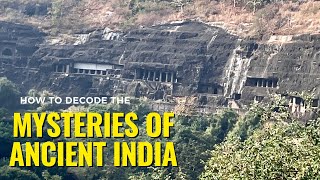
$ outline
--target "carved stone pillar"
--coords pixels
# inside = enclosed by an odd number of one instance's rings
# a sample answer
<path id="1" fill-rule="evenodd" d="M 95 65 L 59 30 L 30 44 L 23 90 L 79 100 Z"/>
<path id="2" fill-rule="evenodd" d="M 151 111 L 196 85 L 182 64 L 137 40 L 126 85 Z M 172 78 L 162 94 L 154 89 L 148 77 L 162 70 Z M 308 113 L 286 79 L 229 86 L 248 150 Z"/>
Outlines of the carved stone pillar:
<path id="1" fill-rule="evenodd" d="M 70 71 L 70 65 L 66 65 L 66 73 L 69 73 Z"/>
<path id="2" fill-rule="evenodd" d="M 144 69 L 143 70 L 143 76 L 142 78 L 144 81 L 146 73 Z"/>
<path id="3" fill-rule="evenodd" d="M 150 73 L 152 72 L 148 71 L 147 80 L 151 80 L 150 79 L 151 74 Z"/>
<path id="4" fill-rule="evenodd" d="M 165 75 L 166 73 L 166 78 L 165 82 L 168 82 L 168 73 L 166 71 Z"/>

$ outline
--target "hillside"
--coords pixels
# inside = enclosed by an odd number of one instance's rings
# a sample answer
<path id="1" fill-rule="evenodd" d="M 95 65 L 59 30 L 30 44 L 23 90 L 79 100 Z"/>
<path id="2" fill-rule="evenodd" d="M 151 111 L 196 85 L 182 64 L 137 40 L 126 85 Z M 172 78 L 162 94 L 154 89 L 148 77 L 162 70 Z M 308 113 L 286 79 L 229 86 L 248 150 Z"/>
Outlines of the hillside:
<path id="1" fill-rule="evenodd" d="M 281 35 L 311 33 L 320 33 L 320 1 L 294 1 L 239 0 L 241 1 L 233 0 L 216 1 L 208 0 L 63 0 L 0 0 L 0 20 L 30 24 L 40 28 L 54 35 L 59 33 L 66 34 L 81 33 L 107 27 L 114 29 L 120 29 L 124 30 L 132 27 L 156 25 L 172 21 L 191 19 L 206 22 L 226 28 L 231 32 L 240 36 L 248 36 L 261 38 L 266 35 L 277 34 Z"/>
<path id="2" fill-rule="evenodd" d="M 0 0 L 0 180 L 140 180 L 249 179 L 320 179 L 320 1 L 250 0 L 82 0 Z M 92 142 L 101 142 L 106 148 L 100 151 L 91 148 Z M 175 153 L 167 153 L 167 143 L 174 143 Z M 150 158 L 149 164 L 140 165 L 139 161 Z M 110 100 L 104 104 L 94 101 L 102 98 Z M 130 118 L 119 114 L 134 114 L 138 116 Z M 129 97 L 130 104 L 119 103 Z M 101 167 L 93 164 L 99 161 L 103 163 Z M 114 98 L 120 99 L 118 103 L 112 103 Z M 173 121 L 165 118 L 169 113 Z M 148 144 L 147 146 L 139 146 L 140 142 Z M 159 116 L 149 117 L 150 112 Z M 62 99 L 53 102 L 47 99 Z M 74 114 L 96 114 L 81 116 Z M 68 143 L 76 146 L 62 146 Z M 168 164 L 168 159 L 176 160 Z M 80 99 L 93 99 L 86 102 Z M 172 154 L 172 158 L 165 155 Z"/>

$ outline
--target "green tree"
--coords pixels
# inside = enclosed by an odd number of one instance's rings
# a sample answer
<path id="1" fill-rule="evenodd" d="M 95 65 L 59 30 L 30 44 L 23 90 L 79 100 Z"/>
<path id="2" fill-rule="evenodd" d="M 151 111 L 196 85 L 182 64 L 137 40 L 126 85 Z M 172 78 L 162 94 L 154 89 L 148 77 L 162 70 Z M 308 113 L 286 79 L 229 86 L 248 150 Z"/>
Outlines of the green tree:
<path id="1" fill-rule="evenodd" d="M 320 170 L 319 161 L 320 157 L 319 134 L 319 121 L 318 121 L 306 127 L 297 122 L 293 123 L 276 122 L 276 123 L 267 125 L 262 129 L 257 131 L 249 138 L 245 142 L 230 141 L 219 146 L 212 152 L 212 157 L 207 164 L 204 172 L 201 177 L 201 179 L 279 179 L 320 179 Z"/>
<path id="2" fill-rule="evenodd" d="M 292 118 L 287 108 L 286 107 L 286 102 L 285 98 L 280 96 L 281 95 L 271 95 L 270 98 L 270 103 L 255 103 L 251 105 L 250 109 L 246 112 L 245 116 L 239 119 L 235 125 L 235 126 L 232 131 L 228 134 L 228 139 L 234 139 L 242 141 L 246 140 L 249 137 L 253 134 L 255 130 L 262 127 L 264 121 L 279 121 L 277 120 L 285 121 L 290 121 Z"/>
<path id="3" fill-rule="evenodd" d="M 320 120 L 308 121 L 307 125 L 289 115 L 287 108 L 282 106 L 283 100 L 280 96 L 276 96 L 274 101 L 266 105 L 255 105 L 249 112 L 247 116 L 249 122 L 243 121 L 238 122 L 234 130 L 228 136 L 228 141 L 216 146 L 212 152 L 211 157 L 207 162 L 205 169 L 200 178 L 203 179 L 320 179 L 320 168 L 319 164 L 320 154 Z"/>
<path id="4" fill-rule="evenodd" d="M 174 174 L 173 176 L 175 177 L 183 175 L 187 179 L 195 179 L 199 176 L 203 169 L 204 165 L 201 161 L 206 161 L 210 156 L 206 152 L 213 149 L 214 145 L 223 142 L 228 133 L 233 127 L 238 118 L 237 114 L 232 111 L 227 111 L 219 115 L 214 115 L 207 117 L 177 117 L 175 121 L 174 131 L 172 136 L 172 140 L 175 144 L 175 148 L 178 162 L 180 162 L 179 167 L 172 170 Z"/>
<path id="5" fill-rule="evenodd" d="M 46 170 L 42 172 L 42 175 L 43 179 L 48 180 L 62 180 L 62 177 L 57 175 L 50 175 L 50 173 Z"/>
<path id="6" fill-rule="evenodd" d="M 5 157 L 9 157 L 11 153 L 12 145 L 14 140 L 12 136 L 13 134 L 13 125 L 8 122 L 0 122 L 0 140 L 1 144 L 0 149 L 0 158 Z"/>
<path id="7" fill-rule="evenodd" d="M 18 89 L 15 85 L 14 83 L 13 83 L 5 77 L 0 77 L 0 107 L 11 109 L 16 107 L 18 104 L 18 98 L 20 93 Z"/>
<path id="8" fill-rule="evenodd" d="M 30 171 L 24 170 L 18 168 L 6 166 L 2 166 L 4 167 L 0 167 L 0 179 L 3 180 L 40 180 L 40 178 L 34 173 Z"/>

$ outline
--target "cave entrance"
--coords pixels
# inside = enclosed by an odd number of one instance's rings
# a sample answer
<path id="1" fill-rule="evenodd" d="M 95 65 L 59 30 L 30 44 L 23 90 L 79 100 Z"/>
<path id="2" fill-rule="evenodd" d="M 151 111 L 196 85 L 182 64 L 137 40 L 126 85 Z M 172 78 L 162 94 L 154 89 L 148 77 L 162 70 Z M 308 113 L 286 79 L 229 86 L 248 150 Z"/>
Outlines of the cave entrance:
<path id="1" fill-rule="evenodd" d="M 213 94 L 218 94 L 218 89 L 216 88 L 213 89 Z"/>
<path id="2" fill-rule="evenodd" d="M 7 48 L 6 48 L 2 51 L 2 55 L 5 56 L 13 56 L 13 53 L 11 49 Z"/>
<path id="3" fill-rule="evenodd" d="M 264 96 L 255 96 L 254 101 L 257 102 L 261 102 L 264 98 Z"/>
<path id="4" fill-rule="evenodd" d="M 64 66 L 62 65 L 57 65 L 56 68 L 56 72 L 64 72 Z"/>
<path id="5" fill-rule="evenodd" d="M 199 84 L 198 87 L 197 92 L 200 93 L 206 93 L 211 94 L 218 95 L 223 93 L 223 88 L 220 86 L 216 84 Z"/>
<path id="6" fill-rule="evenodd" d="M 319 99 L 313 99 L 312 102 L 312 104 L 311 104 L 313 108 L 317 108 L 319 105 Z"/>
<path id="7" fill-rule="evenodd" d="M 176 73 L 172 72 L 164 72 L 151 70 L 141 69 L 135 69 L 135 70 L 133 78 L 138 79 L 150 81 L 165 82 L 170 82 L 172 83 L 177 82 L 176 75 Z M 131 77 L 132 79 L 132 76 Z"/>
<path id="8" fill-rule="evenodd" d="M 241 94 L 235 93 L 234 96 L 234 100 L 240 100 L 241 98 Z"/>
<path id="9" fill-rule="evenodd" d="M 276 78 L 252 78 L 248 77 L 245 85 L 247 86 L 256 87 L 265 87 L 276 88 L 278 85 L 278 79 Z"/>

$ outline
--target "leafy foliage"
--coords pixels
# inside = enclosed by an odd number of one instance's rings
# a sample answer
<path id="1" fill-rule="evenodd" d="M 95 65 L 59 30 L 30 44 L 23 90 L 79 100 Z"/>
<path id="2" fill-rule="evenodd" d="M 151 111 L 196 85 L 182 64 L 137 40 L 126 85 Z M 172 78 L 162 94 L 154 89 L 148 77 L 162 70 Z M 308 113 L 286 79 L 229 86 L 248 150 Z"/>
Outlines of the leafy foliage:
<path id="1" fill-rule="evenodd" d="M 0 103 L 1 101 L 0 107 L 11 109 L 17 106 L 18 98 L 18 97 L 20 93 L 18 89 L 15 85 L 15 84 L 10 81 L 6 78 L 4 77 L 0 77 Z"/>
<path id="2" fill-rule="evenodd" d="M 34 173 L 30 171 L 24 170 L 20 170 L 22 169 L 6 166 L 2 166 L 4 167 L 0 167 L 0 179 L 3 180 L 36 180 L 40 180 L 40 178 Z"/>
<path id="3" fill-rule="evenodd" d="M 220 146 L 213 152 L 212 157 L 208 162 L 205 171 L 202 175 L 202 179 L 237 179 L 237 178 L 252 179 L 316 179 L 320 177 L 320 168 L 319 164 L 320 152 L 320 147 L 318 141 L 320 137 L 319 134 L 319 121 L 312 123 L 306 127 L 297 122 L 293 123 L 276 122 L 276 123 L 267 125 L 262 129 L 256 132 L 244 142 L 233 141 L 225 143 Z"/>
<path id="4" fill-rule="evenodd" d="M 284 108 L 282 98 L 277 95 L 272 103 L 260 105 L 254 105 L 252 109 L 248 112 L 245 118 L 239 121 L 234 129 L 228 136 L 228 141 L 216 146 L 211 155 L 212 157 L 208 160 L 204 171 L 201 175 L 200 179 L 316 179 L 320 178 L 320 168 L 319 164 L 320 154 L 319 138 L 320 138 L 319 128 L 320 120 L 310 121 L 307 125 L 291 116 L 286 108 Z"/>
<path id="5" fill-rule="evenodd" d="M 204 165 L 202 162 L 207 160 L 210 157 L 207 151 L 213 149 L 214 145 L 223 141 L 228 133 L 233 127 L 237 119 L 237 115 L 232 111 L 227 111 L 219 115 L 212 115 L 208 117 L 199 117 L 179 116 L 175 118 L 175 125 L 171 137 L 168 141 L 174 142 L 176 154 L 177 155 L 178 167 L 150 167 L 141 171 L 132 172 L 129 176 L 129 179 L 141 179 L 145 180 L 154 179 L 195 179 L 199 176 L 203 169 Z"/>
<path id="6" fill-rule="evenodd" d="M 0 140 L 1 144 L 0 149 L 0 158 L 4 157 L 8 157 L 10 155 L 11 151 L 12 144 L 13 142 L 13 137 L 12 139 L 13 130 L 12 132 L 13 127 L 10 123 L 6 122 L 0 122 Z"/>

